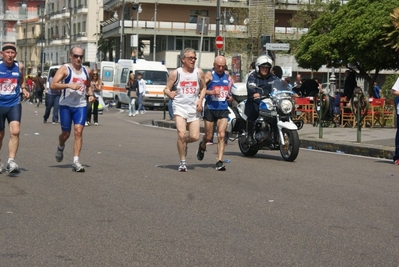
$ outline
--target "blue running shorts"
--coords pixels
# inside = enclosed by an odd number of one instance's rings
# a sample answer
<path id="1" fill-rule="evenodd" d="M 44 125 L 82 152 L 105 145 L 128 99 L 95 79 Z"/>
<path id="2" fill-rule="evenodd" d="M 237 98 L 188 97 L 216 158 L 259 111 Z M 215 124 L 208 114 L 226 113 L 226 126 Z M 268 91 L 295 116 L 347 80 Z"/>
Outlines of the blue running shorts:
<path id="1" fill-rule="evenodd" d="M 61 125 L 62 131 L 69 132 L 71 131 L 72 125 L 72 121 L 76 126 L 76 124 L 85 125 L 87 109 L 87 107 L 75 107 L 63 106 L 59 106 L 60 116 Z"/>
<path id="2" fill-rule="evenodd" d="M 6 107 L 0 108 L 0 131 L 3 131 L 5 128 L 5 120 L 7 119 L 8 124 L 9 123 L 13 121 L 16 121 L 21 122 L 22 107 L 21 104 L 18 104 L 12 107 Z"/>

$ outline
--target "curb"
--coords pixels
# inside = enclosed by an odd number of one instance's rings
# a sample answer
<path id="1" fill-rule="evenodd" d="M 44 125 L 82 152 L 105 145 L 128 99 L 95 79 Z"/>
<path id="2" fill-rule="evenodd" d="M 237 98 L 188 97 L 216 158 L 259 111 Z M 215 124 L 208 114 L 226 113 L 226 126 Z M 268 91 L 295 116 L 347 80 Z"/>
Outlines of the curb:
<path id="1" fill-rule="evenodd" d="M 330 141 L 330 142 L 324 140 L 322 141 L 314 139 L 300 138 L 300 147 L 310 149 L 325 151 L 363 156 L 379 158 L 388 159 L 392 160 L 394 153 L 394 148 L 382 146 L 349 142 L 347 143 Z M 152 125 L 157 127 L 170 128 L 176 129 L 174 121 L 168 121 L 152 120 Z M 204 133 L 204 128 L 205 127 L 201 126 L 201 133 Z"/>

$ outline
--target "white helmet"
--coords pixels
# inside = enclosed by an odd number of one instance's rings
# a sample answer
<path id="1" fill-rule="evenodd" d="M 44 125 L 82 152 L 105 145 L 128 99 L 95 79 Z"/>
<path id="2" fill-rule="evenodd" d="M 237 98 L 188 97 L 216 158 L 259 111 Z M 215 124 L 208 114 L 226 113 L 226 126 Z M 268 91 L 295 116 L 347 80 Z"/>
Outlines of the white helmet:
<path id="1" fill-rule="evenodd" d="M 272 67 L 273 60 L 272 62 L 272 60 L 269 56 L 265 55 L 262 55 L 258 57 L 256 61 L 255 66 L 256 72 L 259 72 L 259 66 L 264 65 L 265 65 L 270 68 Z"/>

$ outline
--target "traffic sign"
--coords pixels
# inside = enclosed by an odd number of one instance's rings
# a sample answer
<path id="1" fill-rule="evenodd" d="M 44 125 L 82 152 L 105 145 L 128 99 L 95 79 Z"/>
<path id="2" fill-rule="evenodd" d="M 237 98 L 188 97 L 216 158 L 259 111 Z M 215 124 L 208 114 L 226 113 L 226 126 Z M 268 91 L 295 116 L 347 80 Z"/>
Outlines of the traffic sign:
<path id="1" fill-rule="evenodd" d="M 222 36 L 217 36 L 215 39 L 215 45 L 218 50 L 221 50 L 223 48 L 224 44 L 224 40 Z"/>
<path id="2" fill-rule="evenodd" d="M 290 44 L 288 43 L 266 43 L 266 49 L 269 50 L 277 50 L 288 51 L 290 47 Z"/>

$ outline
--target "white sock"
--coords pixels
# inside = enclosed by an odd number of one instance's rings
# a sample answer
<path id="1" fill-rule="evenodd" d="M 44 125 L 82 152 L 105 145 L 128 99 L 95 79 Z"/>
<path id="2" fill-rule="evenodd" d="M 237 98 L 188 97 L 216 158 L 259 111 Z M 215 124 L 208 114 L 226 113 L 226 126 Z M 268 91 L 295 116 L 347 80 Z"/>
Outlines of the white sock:
<path id="1" fill-rule="evenodd" d="M 74 162 L 79 161 L 79 157 L 78 156 L 74 156 L 73 161 Z"/>
<path id="2" fill-rule="evenodd" d="M 13 158 L 9 158 L 7 163 L 9 163 L 15 159 Z"/>

